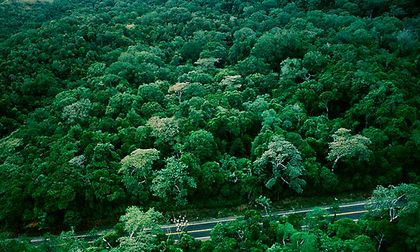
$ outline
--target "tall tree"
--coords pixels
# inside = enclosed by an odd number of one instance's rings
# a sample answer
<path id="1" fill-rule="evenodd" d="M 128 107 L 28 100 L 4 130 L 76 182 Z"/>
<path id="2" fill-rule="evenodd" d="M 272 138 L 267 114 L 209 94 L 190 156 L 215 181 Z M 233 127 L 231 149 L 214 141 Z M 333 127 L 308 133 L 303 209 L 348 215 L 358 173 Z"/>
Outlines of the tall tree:
<path id="1" fill-rule="evenodd" d="M 174 157 L 166 158 L 166 165 L 162 170 L 158 171 L 156 177 L 153 179 L 151 189 L 154 195 L 161 199 L 164 202 L 171 203 L 173 198 L 177 206 L 182 206 L 187 204 L 186 196 L 188 196 L 188 190 L 196 187 L 195 179 L 190 176 L 187 170 L 188 166 L 178 159 Z"/>
<path id="2" fill-rule="evenodd" d="M 150 182 L 150 178 L 152 170 L 152 166 L 155 161 L 159 159 L 159 151 L 155 149 L 137 149 L 121 160 L 122 167 L 118 172 L 124 175 L 122 179 L 125 186 L 130 193 L 136 196 L 141 200 L 147 199 L 149 193 L 147 189 L 148 182 Z"/>
<path id="3" fill-rule="evenodd" d="M 288 185 L 293 190 L 299 193 L 302 193 L 305 182 L 301 177 L 303 175 L 304 169 L 300 153 L 294 145 L 280 136 L 274 136 L 268 145 L 268 149 L 258 158 L 254 162 L 255 168 L 262 172 L 268 167 L 270 167 L 272 171 L 269 179 L 266 183 L 267 188 L 272 188 L 280 181 Z"/>
<path id="4" fill-rule="evenodd" d="M 351 158 L 356 156 L 360 160 L 366 160 L 370 158 L 371 152 L 367 146 L 372 143 L 368 138 L 358 134 L 354 135 L 350 135 L 350 129 L 340 128 L 332 135 L 334 141 L 329 144 L 330 150 L 328 154 L 327 159 L 333 162 L 332 170 L 335 169 L 338 161 L 343 158 Z"/>
<path id="5" fill-rule="evenodd" d="M 155 247 L 154 243 L 157 241 L 156 235 L 162 232 L 158 224 L 162 219 L 162 214 L 152 208 L 145 212 L 139 209 L 138 207 L 133 206 L 128 208 L 125 215 L 121 216 L 120 220 L 124 225 L 124 230 L 128 236 L 124 236 L 119 239 L 120 244 L 118 248 L 113 249 L 110 251 L 153 251 Z"/>

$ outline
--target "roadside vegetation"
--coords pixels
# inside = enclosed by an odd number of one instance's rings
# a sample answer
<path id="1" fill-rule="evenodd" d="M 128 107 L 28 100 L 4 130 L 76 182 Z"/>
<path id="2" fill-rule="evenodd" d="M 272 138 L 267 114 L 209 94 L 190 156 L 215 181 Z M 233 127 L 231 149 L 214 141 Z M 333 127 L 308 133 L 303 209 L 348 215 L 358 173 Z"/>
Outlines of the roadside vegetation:
<path id="1" fill-rule="evenodd" d="M 241 217 L 226 224 L 219 224 L 212 230 L 209 238 L 204 241 L 196 240 L 183 230 L 187 222 L 183 219 L 178 220 L 177 231 L 183 233 L 175 240 L 165 235 L 159 225 L 164 219 L 161 213 L 152 208 L 145 211 L 138 207 L 129 207 L 118 223 L 114 228 L 103 232 L 99 235 L 95 232 L 81 236 L 76 235 L 74 231 L 64 232 L 59 236 L 44 236 L 46 240 L 34 246 L 24 239 L 6 239 L 0 242 L 0 248 L 9 251 L 108 251 L 116 252 L 129 251 L 183 251 L 187 252 L 206 251 L 265 251 L 270 252 L 279 251 L 358 251 L 362 252 L 387 251 L 415 251 L 419 249 L 420 243 L 418 235 L 420 231 L 420 187 L 412 185 L 402 184 L 396 187 L 391 186 L 387 188 L 380 186 L 375 189 L 367 205 L 368 211 L 362 219 L 356 220 L 345 218 L 338 218 L 321 208 L 315 208 L 304 215 L 296 214 L 283 217 L 272 215 L 270 209 L 270 204 L 262 204 L 264 210 L 258 211 L 253 210 L 245 211 Z M 270 212 L 267 217 L 261 216 Z"/>

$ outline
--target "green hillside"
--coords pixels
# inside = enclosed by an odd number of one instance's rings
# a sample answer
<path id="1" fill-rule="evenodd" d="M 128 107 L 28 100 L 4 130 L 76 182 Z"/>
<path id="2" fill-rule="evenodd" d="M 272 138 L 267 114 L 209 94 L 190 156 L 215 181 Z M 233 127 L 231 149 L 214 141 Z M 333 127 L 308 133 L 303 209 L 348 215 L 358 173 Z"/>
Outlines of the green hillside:
<path id="1" fill-rule="evenodd" d="M 120 0 L 57 0 L 49 1 L 3 1 L 0 6 L 0 230 L 4 232 L 36 234 L 74 229 L 84 230 L 116 222 L 129 206 L 135 205 L 146 211 L 151 207 L 164 214 L 170 211 L 255 204 L 255 200 L 264 197 L 273 202 L 299 195 L 309 197 L 328 196 L 354 192 L 371 192 L 377 185 L 418 184 L 420 180 L 418 168 L 420 161 L 419 85 L 420 53 L 420 13 L 415 1 L 379 0 L 256 0 L 169 0 L 124 1 Z M 375 249 L 378 241 L 372 240 Z"/>

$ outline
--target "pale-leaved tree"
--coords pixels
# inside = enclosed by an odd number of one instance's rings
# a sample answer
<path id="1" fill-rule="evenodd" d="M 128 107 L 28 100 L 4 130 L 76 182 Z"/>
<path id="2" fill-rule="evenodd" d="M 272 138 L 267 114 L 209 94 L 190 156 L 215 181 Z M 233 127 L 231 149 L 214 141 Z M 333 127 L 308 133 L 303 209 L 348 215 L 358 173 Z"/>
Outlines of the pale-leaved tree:
<path id="1" fill-rule="evenodd" d="M 329 143 L 329 148 L 330 150 L 328 154 L 327 159 L 333 162 L 332 170 L 334 170 L 339 160 L 343 158 L 347 158 L 358 157 L 359 160 L 368 160 L 371 154 L 371 152 L 368 147 L 371 143 L 370 139 L 366 137 L 359 134 L 351 135 L 349 129 L 340 128 L 332 135 L 333 139 L 333 142 Z"/>
<path id="2" fill-rule="evenodd" d="M 127 233 L 128 236 L 124 236 L 119 239 L 119 247 L 110 251 L 152 251 L 156 240 L 156 235 L 162 231 L 159 225 L 159 221 L 163 218 L 162 214 L 152 208 L 145 212 L 140 210 L 138 207 L 133 206 L 128 208 L 125 215 L 121 216 L 120 220 L 124 225 L 124 229 Z"/>
<path id="3" fill-rule="evenodd" d="M 414 185 L 406 184 L 402 184 L 394 187 L 393 185 L 387 187 L 379 186 L 373 191 L 373 195 L 369 201 L 368 207 L 370 210 L 370 214 L 377 216 L 387 216 L 390 222 L 397 220 L 400 216 L 410 212 L 414 209 L 419 209 L 420 189 Z"/>
<path id="4" fill-rule="evenodd" d="M 163 118 L 155 116 L 153 116 L 147 121 L 146 126 L 152 129 L 151 135 L 157 139 L 157 142 L 162 142 L 171 143 L 173 144 L 178 141 L 179 133 L 180 129 L 179 128 L 179 124 L 178 120 L 174 117 L 167 118 L 167 117 Z"/>
<path id="5" fill-rule="evenodd" d="M 268 146 L 268 149 L 254 162 L 254 166 L 259 170 L 263 170 L 268 167 L 271 167 L 272 171 L 271 178 L 266 183 L 266 187 L 270 189 L 280 181 L 281 181 L 288 185 L 290 188 L 299 193 L 303 192 L 303 187 L 306 183 L 301 177 L 304 171 L 304 168 L 301 155 L 297 148 L 290 142 L 279 136 L 274 136 Z"/>
<path id="6" fill-rule="evenodd" d="M 145 183 L 148 179 L 152 170 L 152 166 L 155 161 L 159 159 L 159 151 L 155 149 L 135 149 L 132 153 L 125 157 L 121 161 L 121 167 L 119 173 L 123 174 L 123 182 L 129 192 L 135 195 L 139 196 L 144 195 Z"/>

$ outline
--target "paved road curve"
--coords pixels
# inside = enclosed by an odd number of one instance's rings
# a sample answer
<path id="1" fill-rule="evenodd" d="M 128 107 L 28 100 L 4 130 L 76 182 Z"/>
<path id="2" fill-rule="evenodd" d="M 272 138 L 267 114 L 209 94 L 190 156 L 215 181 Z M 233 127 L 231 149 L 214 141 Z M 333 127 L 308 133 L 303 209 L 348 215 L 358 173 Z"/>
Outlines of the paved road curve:
<path id="1" fill-rule="evenodd" d="M 216 219 L 211 221 L 195 222 L 190 223 L 182 229 L 182 232 L 177 232 L 175 224 L 161 227 L 169 237 L 170 236 L 176 239 L 184 232 L 188 233 L 195 238 L 201 240 L 205 240 L 210 239 L 210 232 L 217 224 L 222 223 L 226 223 L 234 220 L 240 217 L 227 217 L 229 218 Z M 341 205 L 334 215 L 332 212 L 334 211 L 329 207 L 320 207 L 330 213 L 329 216 L 333 216 L 335 215 L 337 219 L 345 218 L 349 218 L 355 220 L 360 219 L 367 211 L 365 208 L 367 202 L 357 202 L 353 203 Z M 304 214 L 310 212 L 313 208 L 297 210 L 284 211 L 272 213 L 272 216 L 285 216 L 293 214 Z"/>

